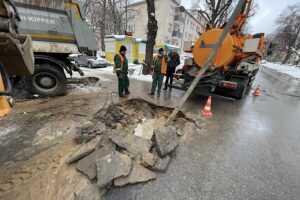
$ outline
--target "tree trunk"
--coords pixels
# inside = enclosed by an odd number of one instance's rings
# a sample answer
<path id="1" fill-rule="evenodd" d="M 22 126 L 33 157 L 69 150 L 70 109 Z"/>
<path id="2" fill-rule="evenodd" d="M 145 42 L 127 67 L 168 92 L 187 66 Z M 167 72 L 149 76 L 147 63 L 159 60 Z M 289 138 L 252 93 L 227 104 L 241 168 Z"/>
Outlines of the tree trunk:
<path id="1" fill-rule="evenodd" d="M 286 54 L 285 55 L 283 61 L 282 59 L 282 64 L 286 64 L 290 58 L 292 54 L 292 52 L 290 48 L 289 48 Z"/>
<path id="2" fill-rule="evenodd" d="M 100 27 L 101 31 L 100 29 L 101 44 L 101 48 L 104 53 L 105 51 L 105 43 L 104 41 L 106 33 L 106 13 L 107 7 L 106 2 L 107 4 L 106 0 L 104 0 L 103 3 L 102 18 L 102 20 L 100 24 Z"/>
<path id="3" fill-rule="evenodd" d="M 147 36 L 146 51 L 146 55 L 145 64 L 143 68 L 143 74 L 149 74 L 153 60 L 153 50 L 155 45 L 155 41 L 157 36 L 157 29 L 158 31 L 157 21 L 155 17 L 155 7 L 154 0 L 146 0 L 147 4 L 148 16 L 148 26 L 147 24 L 148 30 Z"/>

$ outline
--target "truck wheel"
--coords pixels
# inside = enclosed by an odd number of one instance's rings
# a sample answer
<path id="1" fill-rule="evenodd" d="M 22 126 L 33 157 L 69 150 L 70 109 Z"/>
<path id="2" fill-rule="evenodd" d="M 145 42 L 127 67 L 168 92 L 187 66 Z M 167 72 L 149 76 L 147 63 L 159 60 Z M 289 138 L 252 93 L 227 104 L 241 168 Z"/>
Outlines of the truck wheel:
<path id="1" fill-rule="evenodd" d="M 88 66 L 88 68 L 92 69 L 93 68 L 91 63 L 89 61 Z"/>
<path id="2" fill-rule="evenodd" d="M 47 64 L 45 65 L 46 64 L 39 66 L 36 67 L 35 72 L 32 76 L 27 76 L 25 79 L 25 87 L 27 91 L 33 94 L 39 94 L 43 96 L 51 96 L 51 97 L 65 94 L 67 90 L 67 79 L 63 71 L 53 66 Z"/>

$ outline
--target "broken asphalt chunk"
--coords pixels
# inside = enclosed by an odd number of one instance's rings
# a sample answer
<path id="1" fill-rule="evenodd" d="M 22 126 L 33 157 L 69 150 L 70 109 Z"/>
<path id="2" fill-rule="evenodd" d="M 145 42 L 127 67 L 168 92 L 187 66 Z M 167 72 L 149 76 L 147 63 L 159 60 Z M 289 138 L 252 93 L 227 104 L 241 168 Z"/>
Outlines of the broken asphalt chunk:
<path id="1" fill-rule="evenodd" d="M 98 182 L 97 182 L 99 189 L 103 188 L 108 185 L 116 178 L 129 175 L 131 170 L 132 164 L 132 160 L 126 155 L 120 153 L 116 151 L 110 154 L 109 154 L 102 158 L 97 160 L 96 163 L 97 168 Z"/>
<path id="2" fill-rule="evenodd" d="M 119 146 L 127 150 L 129 153 L 134 155 L 135 156 L 142 154 L 148 153 L 151 147 L 151 141 L 150 141 L 147 139 L 143 138 L 123 132 L 114 130 L 111 134 L 110 137 L 113 142 Z"/>
<path id="3" fill-rule="evenodd" d="M 70 164 L 79 160 L 87 156 L 92 153 L 95 149 L 96 148 L 93 148 L 89 149 L 85 151 L 70 158 L 67 162 L 69 164 Z"/>
<path id="4" fill-rule="evenodd" d="M 114 185 L 119 187 L 124 186 L 128 184 L 133 184 L 138 183 L 145 182 L 156 179 L 156 174 L 146 168 L 135 162 L 134 162 L 130 173 L 129 175 L 124 177 L 124 176 L 117 178 L 114 181 Z"/>
<path id="5" fill-rule="evenodd" d="M 96 150 L 88 156 L 87 156 L 80 160 L 79 161 L 76 167 L 76 169 L 80 171 L 88 176 L 90 180 L 94 179 L 97 175 L 96 164 L 97 159 L 99 159 L 109 154 L 115 150 L 115 146 L 107 146 L 109 147 L 104 147 L 100 149 Z"/>
<path id="6" fill-rule="evenodd" d="M 154 135 L 155 135 L 154 139 L 156 146 L 157 153 L 158 153 L 160 157 L 164 157 L 172 152 L 178 145 L 177 132 L 175 127 L 170 126 L 168 127 L 164 127 L 160 129 L 155 129 L 154 131 Z"/>
<path id="7" fill-rule="evenodd" d="M 166 172 L 167 170 L 171 159 L 170 156 L 167 155 L 167 156 L 161 159 L 162 158 L 157 157 L 157 159 L 154 165 L 154 166 L 151 167 L 151 170 L 159 172 Z"/>
<path id="8" fill-rule="evenodd" d="M 153 166 L 155 164 L 156 160 L 155 156 L 153 155 L 155 154 L 150 153 L 146 153 L 142 155 L 141 158 L 141 165 L 145 167 Z"/>

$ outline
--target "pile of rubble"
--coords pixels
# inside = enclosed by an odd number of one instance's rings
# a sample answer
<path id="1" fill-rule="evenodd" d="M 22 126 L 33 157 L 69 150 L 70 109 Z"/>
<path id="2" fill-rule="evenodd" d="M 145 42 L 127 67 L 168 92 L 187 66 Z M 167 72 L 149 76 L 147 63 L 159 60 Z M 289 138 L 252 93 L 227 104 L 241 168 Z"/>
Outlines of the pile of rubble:
<path id="1" fill-rule="evenodd" d="M 156 179 L 156 174 L 153 172 L 165 172 L 167 169 L 174 151 L 178 145 L 177 131 L 175 127 L 170 126 L 158 130 L 154 130 L 151 140 L 131 134 L 125 131 L 113 130 L 109 133 L 103 134 L 98 147 L 93 148 L 72 157 L 68 162 L 69 164 L 77 162 L 76 169 L 88 176 L 90 180 L 97 180 L 98 189 L 124 186 L 130 184 L 145 182 Z M 79 196 L 88 192 L 84 191 L 81 193 L 75 194 L 78 200 L 85 199 L 85 198 Z M 91 186 L 89 190 L 94 190 Z M 90 130 L 86 132 L 94 132 Z M 84 128 L 83 131 L 87 131 Z"/>

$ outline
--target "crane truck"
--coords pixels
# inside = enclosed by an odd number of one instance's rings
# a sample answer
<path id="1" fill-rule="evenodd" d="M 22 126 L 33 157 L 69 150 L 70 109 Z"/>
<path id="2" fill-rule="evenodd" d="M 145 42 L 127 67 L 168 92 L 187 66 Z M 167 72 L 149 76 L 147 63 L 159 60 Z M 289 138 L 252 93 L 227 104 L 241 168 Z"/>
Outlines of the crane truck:
<path id="1" fill-rule="evenodd" d="M 35 69 L 34 74 L 21 77 L 21 80 L 26 90 L 33 94 L 38 94 L 44 96 L 58 96 L 66 93 L 67 89 L 67 82 L 66 73 L 71 75 L 75 72 L 79 72 L 82 76 L 83 73 L 77 66 L 72 64 L 69 55 L 81 53 L 90 56 L 95 56 L 97 51 L 97 41 L 95 36 L 86 23 L 82 6 L 80 2 L 76 0 L 13 0 L 20 18 L 18 29 L 19 33 L 31 36 L 35 61 Z"/>
<path id="2" fill-rule="evenodd" d="M 248 0 L 244 5 L 221 46 L 218 50 L 209 67 L 205 74 L 198 83 L 194 91 L 202 95 L 209 96 L 208 95 L 230 100 L 241 99 L 254 81 L 259 68 L 259 62 L 264 54 L 264 45 L 265 41 L 263 32 L 254 35 L 244 34 L 242 30 L 245 25 L 247 19 L 253 3 L 253 0 Z M 206 32 L 202 33 L 194 45 L 190 48 L 193 55 L 193 60 L 192 64 L 184 66 L 180 74 L 174 74 L 175 78 L 182 80 L 180 85 L 168 85 L 170 87 L 186 91 L 193 81 L 195 77 L 204 64 L 207 58 L 216 44 L 226 25 L 226 23 L 218 28 L 214 28 L 207 24 Z"/>

